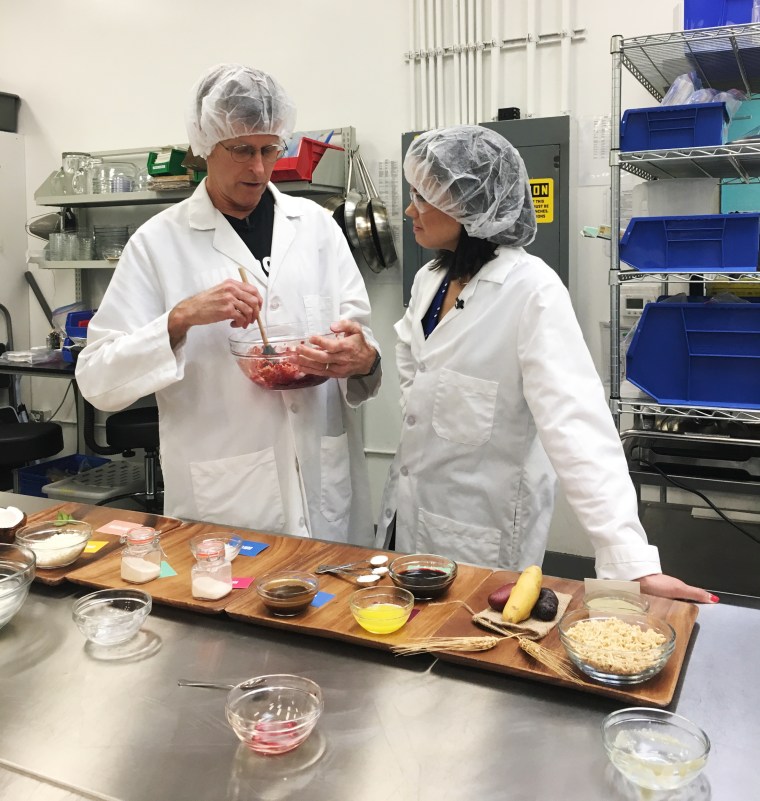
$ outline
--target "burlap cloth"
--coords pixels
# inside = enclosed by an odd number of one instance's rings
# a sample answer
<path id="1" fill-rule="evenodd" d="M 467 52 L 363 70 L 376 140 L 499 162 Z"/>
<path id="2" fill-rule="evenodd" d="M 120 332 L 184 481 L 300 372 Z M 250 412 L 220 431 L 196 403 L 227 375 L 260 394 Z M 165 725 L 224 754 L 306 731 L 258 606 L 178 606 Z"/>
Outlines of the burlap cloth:
<path id="1" fill-rule="evenodd" d="M 556 592 L 558 600 L 558 610 L 553 621 L 542 621 L 531 617 L 517 624 L 506 622 L 503 618 L 501 613 L 488 608 L 474 615 L 472 619 L 477 625 L 500 634 L 518 634 L 532 640 L 542 639 L 560 620 L 573 596 Z"/>

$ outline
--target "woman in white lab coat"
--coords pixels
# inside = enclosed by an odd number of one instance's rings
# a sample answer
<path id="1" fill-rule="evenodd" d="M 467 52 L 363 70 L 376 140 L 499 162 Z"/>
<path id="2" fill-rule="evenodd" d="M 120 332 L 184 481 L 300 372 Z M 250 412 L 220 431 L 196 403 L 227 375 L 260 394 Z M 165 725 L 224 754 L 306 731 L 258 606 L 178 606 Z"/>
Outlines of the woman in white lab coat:
<path id="1" fill-rule="evenodd" d="M 187 122 L 192 152 L 207 158 L 208 176 L 191 197 L 148 220 L 130 239 L 88 332 L 88 341 L 78 360 L 76 375 L 82 394 L 98 408 L 114 412 L 154 392 L 158 403 L 166 514 L 268 531 L 371 544 L 373 533 L 368 480 L 356 407 L 376 393 L 380 380 L 378 349 L 369 329 L 370 311 L 365 286 L 340 229 L 323 209 L 311 201 L 281 194 L 269 181 L 275 161 L 293 127 L 295 111 L 287 95 L 269 75 L 234 65 L 223 65 L 208 72 L 195 86 Z M 227 342 L 234 329 L 252 325 L 259 310 L 264 326 L 293 321 L 315 335 L 331 329 L 341 335 L 335 340 L 317 337 L 312 341 L 325 349 L 301 347 L 299 359 L 303 371 L 332 378 L 316 387 L 286 391 L 266 391 L 253 383 L 238 369 Z M 246 268 L 252 283 L 239 281 L 240 266 Z"/>
<path id="2" fill-rule="evenodd" d="M 407 313 L 395 326 L 403 412 L 402 434 L 383 497 L 377 542 L 387 544 L 395 526 L 395 548 L 407 552 L 433 552 L 463 561 L 515 570 L 542 563 L 551 521 L 557 477 L 570 504 L 594 545 L 599 578 L 639 579 L 645 592 L 708 602 L 718 598 L 661 573 L 657 548 L 648 544 L 637 514 L 637 503 L 619 438 L 566 290 L 553 270 L 523 249 L 535 237 L 536 225 L 528 178 L 520 155 L 501 135 L 479 126 L 462 126 L 425 133 L 413 142 L 403 163 L 412 201 L 407 209 L 419 245 L 439 250 L 440 257 L 417 272 Z"/>

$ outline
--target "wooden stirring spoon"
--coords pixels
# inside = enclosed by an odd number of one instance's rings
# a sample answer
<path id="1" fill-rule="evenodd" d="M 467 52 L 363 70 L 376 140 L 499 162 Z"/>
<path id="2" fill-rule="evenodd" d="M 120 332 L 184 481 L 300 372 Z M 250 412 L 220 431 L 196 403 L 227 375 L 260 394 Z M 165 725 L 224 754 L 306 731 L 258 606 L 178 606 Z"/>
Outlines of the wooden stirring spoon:
<path id="1" fill-rule="evenodd" d="M 262 337 L 263 345 L 263 355 L 276 355 L 276 349 L 270 345 L 258 312 L 256 315 L 256 322 L 259 328 Z M 239 273 L 243 283 L 249 284 L 248 278 L 245 270 L 246 269 L 239 265 Z"/>

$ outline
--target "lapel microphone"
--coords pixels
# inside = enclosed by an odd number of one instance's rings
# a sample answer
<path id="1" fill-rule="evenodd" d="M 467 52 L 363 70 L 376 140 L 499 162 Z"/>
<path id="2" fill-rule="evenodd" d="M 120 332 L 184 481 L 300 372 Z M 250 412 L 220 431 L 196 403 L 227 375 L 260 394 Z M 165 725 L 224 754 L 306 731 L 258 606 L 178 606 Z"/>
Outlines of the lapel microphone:
<path id="1" fill-rule="evenodd" d="M 455 309 L 463 309 L 465 304 L 463 300 L 459 298 L 458 297 L 455 301 Z"/>

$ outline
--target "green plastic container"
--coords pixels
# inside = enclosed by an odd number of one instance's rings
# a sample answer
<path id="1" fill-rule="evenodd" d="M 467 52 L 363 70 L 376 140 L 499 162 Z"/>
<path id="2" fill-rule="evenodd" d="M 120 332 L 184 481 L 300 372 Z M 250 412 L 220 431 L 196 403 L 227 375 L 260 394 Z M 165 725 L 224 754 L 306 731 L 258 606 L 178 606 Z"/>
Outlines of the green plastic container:
<path id="1" fill-rule="evenodd" d="M 187 151 L 174 149 L 157 152 L 148 152 L 147 168 L 149 175 L 153 176 L 168 175 L 182 175 L 186 173 L 186 168 L 181 165 L 187 154 Z"/>

